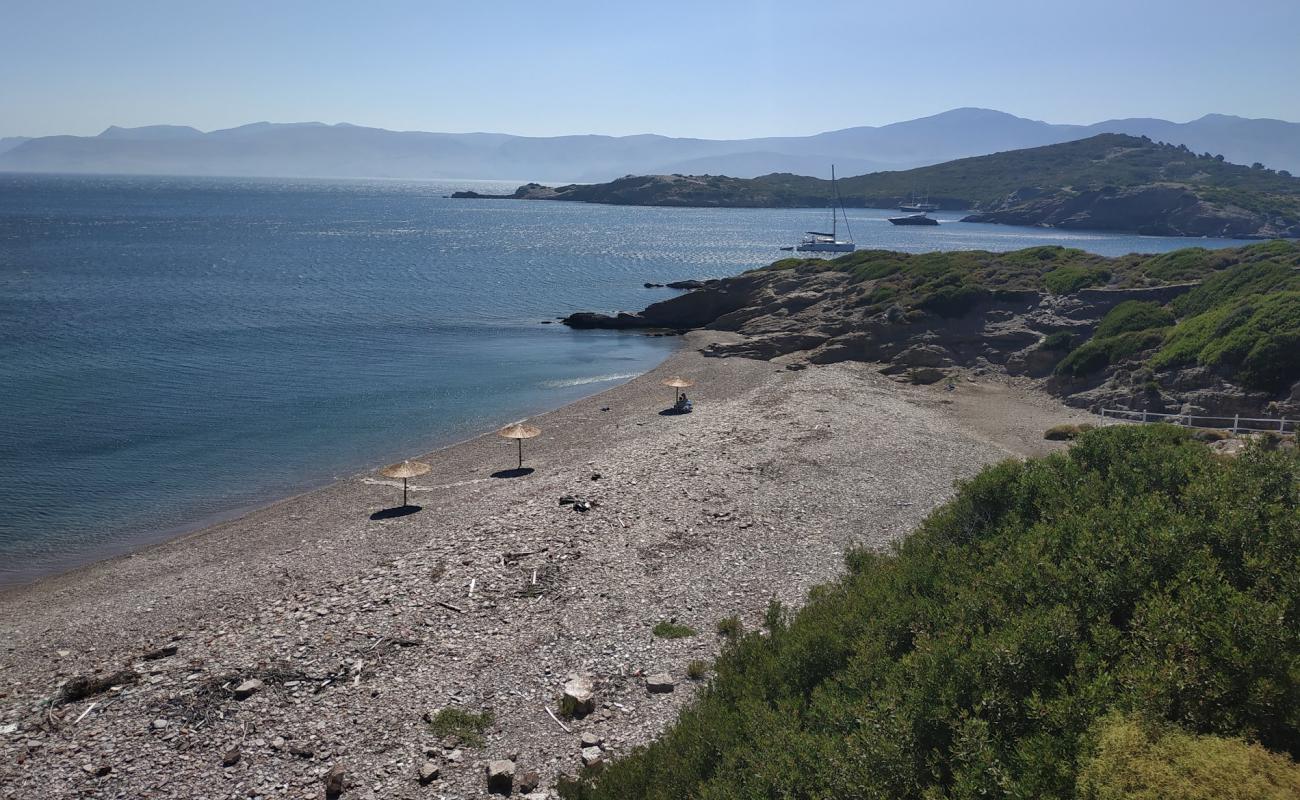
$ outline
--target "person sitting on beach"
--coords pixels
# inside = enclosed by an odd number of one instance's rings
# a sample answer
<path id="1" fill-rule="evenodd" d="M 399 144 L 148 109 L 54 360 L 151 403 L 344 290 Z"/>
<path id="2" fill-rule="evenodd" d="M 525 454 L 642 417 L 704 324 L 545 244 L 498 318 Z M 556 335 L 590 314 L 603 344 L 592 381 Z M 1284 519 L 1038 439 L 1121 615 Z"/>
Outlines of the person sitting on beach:
<path id="1" fill-rule="evenodd" d="M 678 398 L 674 406 L 674 410 L 684 413 L 692 411 L 693 405 L 684 392 Z"/>

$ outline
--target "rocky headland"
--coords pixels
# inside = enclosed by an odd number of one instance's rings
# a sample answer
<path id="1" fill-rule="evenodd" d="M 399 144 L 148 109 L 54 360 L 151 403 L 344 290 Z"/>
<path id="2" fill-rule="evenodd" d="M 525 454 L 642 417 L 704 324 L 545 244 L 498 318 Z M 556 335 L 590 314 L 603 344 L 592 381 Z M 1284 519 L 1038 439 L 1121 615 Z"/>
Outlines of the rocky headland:
<path id="1" fill-rule="evenodd" d="M 1300 307 L 1300 246 L 1276 244 L 1209 254 L 1205 251 L 1181 251 L 1161 257 L 1087 258 L 1087 266 L 1063 263 L 1072 251 L 1044 247 L 1008 254 L 979 254 L 963 263 L 982 265 L 951 271 L 937 280 L 938 285 L 899 290 L 919 280 L 904 263 L 921 275 L 946 256 L 864 252 L 833 261 L 788 259 L 652 305 L 637 313 L 577 313 L 564 320 L 573 328 L 712 330 L 743 334 L 743 340 L 709 347 L 707 356 L 784 359 L 793 365 L 869 361 L 901 381 L 926 384 L 955 379 L 961 374 L 996 372 L 1035 380 L 1038 386 L 1073 406 L 1094 410 L 1114 408 L 1197 415 L 1300 415 L 1300 359 L 1288 344 L 1300 340 L 1300 318 L 1287 315 Z M 1272 371 L 1267 381 L 1248 369 L 1248 356 L 1216 360 L 1186 350 L 1187 335 L 1218 316 L 1254 314 L 1257 295 L 1242 294 L 1241 285 L 1262 274 L 1275 275 L 1266 304 L 1284 303 L 1285 312 L 1267 311 L 1278 324 L 1264 333 L 1251 327 L 1250 352 L 1280 347 L 1277 357 L 1260 357 Z M 1142 270 L 1159 272 L 1183 259 L 1185 272 L 1201 279 L 1155 280 Z M 1037 285 L 1023 271 L 1025 262 L 1034 262 L 1056 290 Z M 1060 279 L 1071 278 L 1115 285 L 1062 286 Z M 1225 339 L 1241 333 L 1225 327 L 1220 333 Z M 1207 259 L 1200 267 L 1188 265 L 1204 254 Z M 1199 289 L 1191 304 L 1179 300 Z"/>
<path id="2" fill-rule="evenodd" d="M 1155 235 L 1242 238 L 1300 237 L 1300 180 L 1283 171 L 1232 164 L 1208 153 L 1196 154 L 1183 147 L 1117 134 L 1103 134 L 1083 140 L 964 159 L 911 170 L 875 173 L 839 179 L 839 198 L 848 207 L 893 208 L 909 199 L 917 186 L 927 187 L 930 201 L 946 210 L 974 210 L 963 221 L 1132 232 Z M 747 179 L 715 175 L 638 175 L 598 184 L 575 184 L 553 187 L 530 183 L 505 196 L 457 191 L 454 198 L 498 198 L 677 207 L 826 207 L 835 195 L 829 181 L 784 172 Z"/>

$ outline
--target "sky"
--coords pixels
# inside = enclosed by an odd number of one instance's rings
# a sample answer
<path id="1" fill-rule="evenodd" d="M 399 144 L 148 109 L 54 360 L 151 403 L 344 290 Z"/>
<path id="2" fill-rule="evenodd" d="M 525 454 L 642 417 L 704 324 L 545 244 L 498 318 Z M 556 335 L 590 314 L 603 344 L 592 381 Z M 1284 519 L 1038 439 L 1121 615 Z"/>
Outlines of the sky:
<path id="1" fill-rule="evenodd" d="M 186 124 L 208 131 L 262 120 L 344 122 L 399 130 L 490 131 L 529 135 L 654 133 L 715 138 L 794 135 L 905 120 L 964 106 L 978 106 L 1057 123 L 1089 123 L 1111 118 L 1144 116 L 1186 121 L 1210 112 L 1300 121 L 1300 0 L 1035 0 L 924 0 L 784 2 L 493 0 L 369 0 L 346 3 L 323 0 L 0 0 L 0 135 L 94 135 L 109 125 Z"/>

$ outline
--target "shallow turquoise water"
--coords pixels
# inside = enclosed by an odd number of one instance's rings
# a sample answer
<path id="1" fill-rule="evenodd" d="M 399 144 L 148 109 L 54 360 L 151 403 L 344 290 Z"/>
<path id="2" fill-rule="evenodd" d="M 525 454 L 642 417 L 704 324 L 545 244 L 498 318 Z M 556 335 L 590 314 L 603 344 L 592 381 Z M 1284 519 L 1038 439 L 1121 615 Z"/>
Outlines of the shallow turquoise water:
<path id="1" fill-rule="evenodd" d="M 514 184 L 153 178 L 103 178 L 0 175 L 0 496 L 0 582 L 58 569 L 134 546 L 212 515 L 248 506 L 444 444 L 603 389 L 650 369 L 670 352 L 676 341 L 632 334 L 577 332 L 539 322 L 579 310 L 637 309 L 674 292 L 642 289 L 642 283 L 725 276 L 772 261 L 805 230 L 825 222 L 825 211 L 631 208 L 536 202 L 444 199 L 455 188 L 506 191 Z M 897 228 L 885 222 L 888 211 L 856 210 L 848 213 L 859 245 L 905 250 L 1010 249 L 1049 242 L 1111 254 L 1236 243 L 1074 233 L 955 223 L 934 228 Z"/>

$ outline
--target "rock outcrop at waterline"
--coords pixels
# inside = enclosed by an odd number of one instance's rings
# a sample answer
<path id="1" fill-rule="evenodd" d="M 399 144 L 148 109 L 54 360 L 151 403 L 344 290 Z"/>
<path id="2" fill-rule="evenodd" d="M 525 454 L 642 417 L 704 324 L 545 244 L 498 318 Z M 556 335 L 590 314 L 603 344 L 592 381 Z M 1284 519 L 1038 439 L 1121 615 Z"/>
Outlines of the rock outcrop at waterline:
<path id="1" fill-rule="evenodd" d="M 1055 369 L 1069 351 L 1053 347 L 1053 334 L 1064 334 L 1081 342 L 1091 336 L 1106 313 L 1127 300 L 1167 303 L 1196 286 L 1192 283 L 1133 289 L 1085 289 L 1062 295 L 1033 291 L 1004 291 L 978 303 L 959 316 L 945 316 L 895 304 L 879 312 L 868 300 L 873 285 L 843 272 L 809 264 L 795 268 L 757 270 L 651 305 L 639 313 L 600 314 L 582 311 L 563 320 L 574 329 L 707 329 L 743 333 L 744 341 L 710 346 L 706 355 L 769 360 L 785 356 L 793 364 L 826 364 L 844 361 L 879 362 L 883 372 L 917 383 L 937 383 L 962 368 L 998 371 L 1041 380 L 1042 387 L 1073 406 L 1094 409 L 1118 407 L 1191 414 L 1300 414 L 1300 383 L 1283 396 L 1243 388 L 1218 371 L 1199 366 L 1155 371 L 1120 363 L 1083 378 L 1056 374 Z"/>

